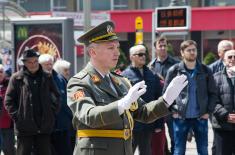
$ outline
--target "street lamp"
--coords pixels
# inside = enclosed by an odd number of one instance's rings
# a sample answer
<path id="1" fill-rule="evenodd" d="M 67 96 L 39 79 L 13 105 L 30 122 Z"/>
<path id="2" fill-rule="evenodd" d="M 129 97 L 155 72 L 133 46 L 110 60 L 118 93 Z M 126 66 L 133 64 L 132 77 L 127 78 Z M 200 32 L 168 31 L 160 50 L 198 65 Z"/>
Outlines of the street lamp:
<path id="1" fill-rule="evenodd" d="M 83 0 L 83 6 L 84 22 L 84 32 L 88 31 L 90 29 L 91 25 L 91 0 Z M 84 53 L 84 65 L 83 63 L 84 67 L 86 65 L 88 61 L 88 57 L 86 53 L 85 51 Z M 86 52 L 86 47 L 84 47 L 84 52 L 85 50 Z"/>

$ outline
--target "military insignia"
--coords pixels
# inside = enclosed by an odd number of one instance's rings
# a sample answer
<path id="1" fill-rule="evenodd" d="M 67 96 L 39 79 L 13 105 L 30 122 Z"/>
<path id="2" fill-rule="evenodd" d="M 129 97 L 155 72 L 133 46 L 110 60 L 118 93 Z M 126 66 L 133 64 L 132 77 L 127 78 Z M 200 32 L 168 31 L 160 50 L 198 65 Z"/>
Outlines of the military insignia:
<path id="1" fill-rule="evenodd" d="M 120 85 L 120 81 L 116 78 L 112 77 L 112 80 L 116 85 Z"/>
<path id="2" fill-rule="evenodd" d="M 78 91 L 74 93 L 71 97 L 72 100 L 75 101 L 81 98 L 85 97 L 85 94 L 83 90 L 78 90 Z"/>
<path id="3" fill-rule="evenodd" d="M 113 27 L 111 25 L 107 25 L 107 32 L 108 34 L 113 33 Z"/>
<path id="4" fill-rule="evenodd" d="M 96 75 L 92 75 L 91 78 L 94 83 L 99 83 L 101 81 L 99 77 Z"/>
<path id="5" fill-rule="evenodd" d="M 131 105 L 130 110 L 133 111 L 137 110 L 138 108 L 138 103 L 137 102 L 133 102 Z"/>

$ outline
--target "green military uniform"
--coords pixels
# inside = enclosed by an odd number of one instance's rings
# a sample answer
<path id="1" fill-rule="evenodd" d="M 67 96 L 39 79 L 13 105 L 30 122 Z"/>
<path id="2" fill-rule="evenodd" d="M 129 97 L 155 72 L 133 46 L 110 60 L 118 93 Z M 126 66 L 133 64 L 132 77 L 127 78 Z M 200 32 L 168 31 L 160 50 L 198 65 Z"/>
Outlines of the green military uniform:
<path id="1" fill-rule="evenodd" d="M 117 94 L 112 89 L 110 86 L 93 67 L 90 63 L 84 69 L 69 80 L 68 87 L 68 103 L 74 115 L 73 120 L 73 124 L 75 129 L 80 130 L 116 130 L 131 129 L 130 123 L 128 119 L 128 115 L 126 113 L 120 116 L 118 112 L 118 106 L 117 101 L 123 97 L 128 93 L 129 86 L 125 79 L 122 77 L 113 73 L 110 73 L 111 80 L 116 90 Z M 132 155 L 132 145 L 131 136 L 127 139 L 122 138 L 102 137 L 91 137 L 78 137 L 74 153 L 76 155 Z M 155 120 L 160 117 L 165 116 L 169 112 L 162 98 L 158 100 L 144 105 L 142 100 L 138 100 L 138 109 L 133 112 L 131 112 L 134 119 L 143 122 L 151 122 Z"/>
<path id="2" fill-rule="evenodd" d="M 77 141 L 74 152 L 74 155 L 132 155 L 132 139 L 133 119 L 146 123 L 155 121 L 158 118 L 167 115 L 169 112 L 165 102 L 161 97 L 158 101 L 153 101 L 147 104 L 144 104 L 143 100 L 140 99 L 131 107 L 132 111 L 127 110 L 121 115 L 119 114 L 118 105 L 118 101 L 126 95 L 130 87 L 128 80 L 121 76 L 114 73 L 109 73 L 109 80 L 107 80 L 100 75 L 91 63 L 87 63 L 89 64 L 81 71 L 69 80 L 67 88 L 67 96 L 68 103 L 73 113 L 73 125 L 77 132 Z M 92 43 L 117 40 L 117 35 L 113 32 L 114 26 L 113 22 L 107 21 L 94 28 L 86 33 L 77 40 L 88 45 Z"/>

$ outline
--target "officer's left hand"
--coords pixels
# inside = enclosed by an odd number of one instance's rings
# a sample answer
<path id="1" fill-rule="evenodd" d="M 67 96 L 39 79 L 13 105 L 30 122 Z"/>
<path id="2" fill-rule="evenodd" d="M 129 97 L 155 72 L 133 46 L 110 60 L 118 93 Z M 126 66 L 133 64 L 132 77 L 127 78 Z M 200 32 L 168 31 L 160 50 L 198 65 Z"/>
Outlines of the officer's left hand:
<path id="1" fill-rule="evenodd" d="M 173 79 L 168 86 L 164 94 L 163 93 L 163 98 L 167 103 L 170 106 L 178 96 L 185 86 L 188 84 L 187 77 L 186 75 L 179 75 L 181 76 L 177 76 L 174 78 Z"/>

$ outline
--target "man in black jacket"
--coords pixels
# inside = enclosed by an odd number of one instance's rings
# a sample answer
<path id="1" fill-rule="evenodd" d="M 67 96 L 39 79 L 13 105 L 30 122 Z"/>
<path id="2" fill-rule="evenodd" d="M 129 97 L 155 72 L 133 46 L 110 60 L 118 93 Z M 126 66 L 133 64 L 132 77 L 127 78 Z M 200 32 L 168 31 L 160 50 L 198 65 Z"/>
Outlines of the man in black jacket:
<path id="1" fill-rule="evenodd" d="M 173 107 L 173 127 L 175 144 L 174 155 L 179 155 L 185 154 L 187 136 L 188 132 L 192 129 L 194 133 L 197 144 L 197 148 L 198 154 L 203 155 L 208 155 L 208 121 L 209 113 L 213 112 L 213 107 L 216 100 L 216 91 L 212 74 L 211 70 L 206 66 L 197 61 L 197 45 L 195 41 L 191 40 L 187 40 L 182 42 L 180 47 L 181 51 L 181 55 L 183 59 L 179 64 L 176 64 L 170 68 L 167 74 L 164 87 L 163 92 L 173 78 L 178 75 L 186 75 L 189 82 L 188 86 L 185 87 L 176 100 L 176 104 Z"/>
<path id="2" fill-rule="evenodd" d="M 54 126 L 55 114 L 58 110 L 59 94 L 58 90 L 53 81 L 52 76 L 44 72 L 38 62 L 38 55 L 36 51 L 30 49 L 23 52 L 22 60 L 24 64 L 23 69 L 13 74 L 11 78 L 7 89 L 5 101 L 7 111 L 13 119 L 15 128 L 15 133 L 17 137 L 17 155 L 30 155 L 33 146 L 35 154 L 46 155 L 51 155 L 50 139 L 50 135 L 52 131 Z"/>
<path id="3" fill-rule="evenodd" d="M 213 153 L 216 155 L 230 155 L 235 154 L 235 108 L 234 104 L 235 98 L 234 100 L 235 72 L 235 50 L 230 50 L 225 53 L 224 57 L 225 67 L 223 70 L 218 72 L 214 74 L 215 83 L 217 92 L 218 100 L 218 101 L 215 105 L 215 106 L 212 117 L 212 126 L 214 130 L 214 142 L 216 150 Z"/>
<path id="4" fill-rule="evenodd" d="M 146 64 L 146 48 L 142 45 L 137 45 L 130 48 L 129 52 L 130 56 L 131 64 L 128 68 L 123 71 L 122 75 L 127 78 L 131 83 L 133 85 L 143 80 L 144 80 L 146 85 L 147 85 L 147 89 L 146 93 L 141 96 L 141 97 L 146 103 L 155 100 L 161 96 L 162 92 L 162 87 L 160 84 L 160 79 L 153 74 L 148 68 L 145 64 Z M 164 147 L 166 139 L 165 140 L 164 120 L 165 119 L 161 118 L 150 124 L 146 124 L 135 121 L 135 125 L 133 131 L 133 146 L 134 146 L 133 150 L 136 150 L 136 148 L 139 148 L 139 151 L 140 155 L 147 155 L 164 154 Z M 151 140 L 152 141 L 152 150 L 151 147 Z"/>

